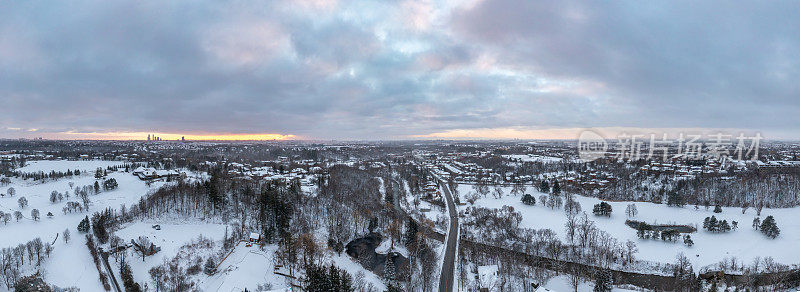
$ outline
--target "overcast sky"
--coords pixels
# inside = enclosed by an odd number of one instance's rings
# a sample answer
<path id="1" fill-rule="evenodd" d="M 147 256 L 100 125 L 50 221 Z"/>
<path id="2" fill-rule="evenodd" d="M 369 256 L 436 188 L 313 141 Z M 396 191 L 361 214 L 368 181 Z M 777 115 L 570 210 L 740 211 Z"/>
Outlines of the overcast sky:
<path id="1" fill-rule="evenodd" d="M 426 1 L 361 1 L 311 0 L 289 1 L 78 1 L 4 1 L 0 13 L 0 137 L 103 138 L 154 132 L 184 135 L 275 134 L 314 139 L 398 139 L 447 137 L 536 138 L 572 135 L 571 130 L 588 127 L 611 128 L 739 128 L 765 132 L 767 138 L 800 138 L 800 2 L 762 1 L 593 1 L 589 2 L 508 0 Z"/>

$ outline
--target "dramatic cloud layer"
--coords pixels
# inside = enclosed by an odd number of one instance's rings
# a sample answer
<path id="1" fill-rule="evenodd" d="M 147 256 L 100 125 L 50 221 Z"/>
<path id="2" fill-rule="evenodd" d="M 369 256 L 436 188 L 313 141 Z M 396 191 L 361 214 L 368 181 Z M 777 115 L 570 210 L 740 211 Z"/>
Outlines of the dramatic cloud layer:
<path id="1" fill-rule="evenodd" d="M 741 128 L 758 130 L 784 137 L 800 137 L 800 127 L 795 117 L 800 111 L 800 23 L 798 2 L 715 2 L 680 1 L 660 2 L 623 1 L 601 2 L 482 0 L 452 1 L 345 1 L 329 0 L 204 2 L 192 1 L 85 1 L 64 2 L 13 1 L 0 10 L 0 137 L 81 137 L 101 137 L 97 133 L 130 133 L 153 132 L 202 136 L 232 134 L 281 134 L 307 138 L 376 139 L 427 137 L 546 137 L 585 127 L 697 128 Z"/>

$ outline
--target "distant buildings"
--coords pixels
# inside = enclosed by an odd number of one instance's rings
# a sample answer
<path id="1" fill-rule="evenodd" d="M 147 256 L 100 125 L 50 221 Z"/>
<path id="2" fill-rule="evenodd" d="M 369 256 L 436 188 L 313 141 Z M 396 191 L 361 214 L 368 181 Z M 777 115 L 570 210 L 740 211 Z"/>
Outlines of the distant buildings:
<path id="1" fill-rule="evenodd" d="M 137 167 L 133 172 L 133 174 L 142 180 L 150 180 L 162 178 L 171 179 L 179 178 L 182 174 L 175 170 L 157 170 L 153 168 L 141 167 Z"/>
<path id="2" fill-rule="evenodd" d="M 759 173 L 774 174 L 787 174 L 800 173 L 800 161 L 767 161 L 769 162 L 756 161 L 756 168 Z"/>

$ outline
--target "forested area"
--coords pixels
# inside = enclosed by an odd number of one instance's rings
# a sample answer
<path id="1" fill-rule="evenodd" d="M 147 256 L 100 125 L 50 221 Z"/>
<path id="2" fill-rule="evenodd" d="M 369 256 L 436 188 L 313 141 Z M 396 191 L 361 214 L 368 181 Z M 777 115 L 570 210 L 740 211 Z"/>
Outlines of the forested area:
<path id="1" fill-rule="evenodd" d="M 749 172 L 739 173 L 731 177 L 700 177 L 684 180 L 677 180 L 664 176 L 645 176 L 639 173 L 620 172 L 621 179 L 607 190 L 602 193 L 604 198 L 619 200 L 646 201 L 661 203 L 670 203 L 677 206 L 694 205 L 706 207 L 718 205 L 728 207 L 754 208 L 759 211 L 764 208 L 782 208 L 800 205 L 800 175 L 757 175 Z"/>
<path id="2" fill-rule="evenodd" d="M 382 192 L 392 194 L 402 187 L 387 176 L 385 189 L 381 190 L 380 178 L 387 174 L 377 171 L 367 171 L 343 165 L 337 165 L 329 169 L 327 174 L 316 181 L 317 193 L 303 192 L 298 180 L 286 182 L 258 182 L 235 179 L 227 176 L 225 166 L 210 169 L 210 179 L 203 182 L 191 182 L 180 181 L 162 187 L 142 197 L 136 205 L 124 206 L 118 210 L 108 209 L 90 216 L 91 229 L 101 244 L 113 239 L 110 235 L 124 223 L 136 220 L 158 218 L 162 216 L 175 216 L 217 221 L 233 227 L 227 236 L 230 240 L 242 238 L 250 232 L 260 232 L 266 243 L 280 246 L 275 257 L 295 275 L 302 276 L 308 271 L 314 271 L 315 276 L 325 264 L 321 253 L 328 248 L 341 254 L 343 245 L 370 232 L 381 232 L 397 246 L 403 245 L 411 252 L 412 264 L 408 274 L 387 275 L 387 283 L 429 291 L 433 288 L 433 272 L 436 268 L 436 252 L 432 250 L 423 230 L 399 208 L 395 207 L 391 196 L 381 196 Z M 370 291 L 369 284 L 362 283 L 352 287 L 360 291 Z M 186 287 L 187 283 L 178 280 L 175 287 Z M 328 246 L 318 246 L 316 242 L 328 242 Z M 222 248 L 230 248 L 232 244 L 227 244 Z"/>

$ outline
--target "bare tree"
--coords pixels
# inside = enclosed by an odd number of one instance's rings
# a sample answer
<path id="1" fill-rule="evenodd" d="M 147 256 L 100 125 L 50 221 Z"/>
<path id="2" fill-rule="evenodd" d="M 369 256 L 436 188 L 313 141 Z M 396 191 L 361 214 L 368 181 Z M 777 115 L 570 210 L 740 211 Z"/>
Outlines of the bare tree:
<path id="1" fill-rule="evenodd" d="M 521 182 L 515 183 L 511 191 L 511 194 L 518 196 L 523 195 L 526 191 L 527 187 Z"/>
<path id="2" fill-rule="evenodd" d="M 504 193 L 503 189 L 499 186 L 494 188 L 493 195 L 496 199 L 499 199 L 503 197 Z"/>
<path id="3" fill-rule="evenodd" d="M 146 256 L 148 256 L 150 252 L 151 243 L 147 237 L 145 236 L 141 236 L 134 242 L 135 244 L 136 250 L 140 252 L 142 256 L 142 260 L 144 261 Z"/>
<path id="4" fill-rule="evenodd" d="M 579 287 L 582 282 L 581 273 L 579 266 L 574 266 L 576 267 L 571 268 L 569 273 L 568 276 L 569 283 L 574 292 L 578 292 Z"/>
<path id="5" fill-rule="evenodd" d="M 68 228 L 64 230 L 62 234 L 63 234 L 63 239 L 65 243 L 69 243 L 71 237 L 69 228 Z"/>
<path id="6" fill-rule="evenodd" d="M 626 213 L 627 217 L 635 217 L 638 215 L 638 211 L 636 205 L 634 204 L 628 204 L 626 208 L 625 215 Z"/>
<path id="7" fill-rule="evenodd" d="M 565 228 L 567 236 L 570 242 L 570 243 L 574 243 L 574 241 L 576 234 L 576 230 L 578 226 L 578 218 L 576 214 L 574 214 L 570 213 L 567 218 L 567 222 L 565 224 Z"/>
<path id="8" fill-rule="evenodd" d="M 23 209 L 28 206 L 28 200 L 23 196 L 18 199 L 18 205 Z"/>
<path id="9" fill-rule="evenodd" d="M 632 263 L 634 259 L 634 254 L 639 251 L 634 241 L 628 240 L 625 245 L 627 257 L 627 262 Z"/>

